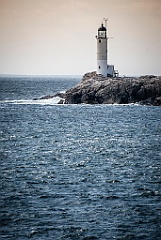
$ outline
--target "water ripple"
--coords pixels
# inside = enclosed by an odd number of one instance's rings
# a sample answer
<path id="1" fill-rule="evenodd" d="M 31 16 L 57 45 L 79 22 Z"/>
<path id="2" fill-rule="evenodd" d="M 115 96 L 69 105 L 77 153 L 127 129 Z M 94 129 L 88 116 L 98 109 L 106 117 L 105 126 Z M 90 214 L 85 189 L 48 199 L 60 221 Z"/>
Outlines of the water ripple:
<path id="1" fill-rule="evenodd" d="M 137 239 L 159 240 L 161 236 L 161 204 L 160 200 L 161 194 L 161 149 L 161 129 L 159 108 L 136 106 L 67 106 L 9 105 L 1 113 L 1 166 L 0 183 L 1 194 L 0 198 L 1 210 L 0 214 L 1 234 L 1 239 L 14 239 L 18 240 L 35 239 L 76 239 L 80 240 L 101 239 L 118 239 Z"/>

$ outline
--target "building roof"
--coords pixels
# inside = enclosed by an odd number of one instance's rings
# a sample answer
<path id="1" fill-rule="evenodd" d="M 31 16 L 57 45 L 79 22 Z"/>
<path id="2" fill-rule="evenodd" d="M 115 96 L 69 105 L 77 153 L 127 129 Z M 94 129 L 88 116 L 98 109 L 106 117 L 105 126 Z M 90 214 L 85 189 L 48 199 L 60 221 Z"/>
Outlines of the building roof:
<path id="1" fill-rule="evenodd" d="M 99 29 L 98 27 L 98 31 L 106 31 L 106 29 L 103 25 L 103 23 Z"/>

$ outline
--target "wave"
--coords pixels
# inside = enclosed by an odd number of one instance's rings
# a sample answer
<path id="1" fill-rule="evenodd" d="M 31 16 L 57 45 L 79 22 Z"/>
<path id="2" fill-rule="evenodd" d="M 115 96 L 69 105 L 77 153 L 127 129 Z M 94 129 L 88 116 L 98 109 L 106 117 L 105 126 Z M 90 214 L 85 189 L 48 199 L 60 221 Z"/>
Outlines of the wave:
<path id="1" fill-rule="evenodd" d="M 6 100 L 0 101 L 0 103 L 5 103 L 16 104 L 20 104 L 20 105 L 24 104 L 29 105 L 29 104 L 42 105 L 54 105 L 59 103 L 59 101 L 63 98 L 57 97 L 52 97 L 54 98 L 44 99 L 40 99 L 34 100 L 30 99 L 24 100 L 26 99 L 16 100 Z"/>
<path id="2" fill-rule="evenodd" d="M 26 99 L 14 100 L 2 100 L 1 99 L 0 104 L 7 103 L 11 104 L 26 105 L 55 105 L 59 103 L 61 99 L 62 101 L 63 99 L 59 97 L 52 97 L 54 98 L 44 99 L 30 99 L 24 100 Z M 138 103 L 134 103 L 122 104 L 113 103 L 115 104 L 97 104 L 94 106 L 142 106 Z M 87 104 L 81 103 L 83 104 L 67 104 L 70 105 L 76 105 L 87 106 L 91 106 L 91 105 L 93 106 L 94 104 Z"/>

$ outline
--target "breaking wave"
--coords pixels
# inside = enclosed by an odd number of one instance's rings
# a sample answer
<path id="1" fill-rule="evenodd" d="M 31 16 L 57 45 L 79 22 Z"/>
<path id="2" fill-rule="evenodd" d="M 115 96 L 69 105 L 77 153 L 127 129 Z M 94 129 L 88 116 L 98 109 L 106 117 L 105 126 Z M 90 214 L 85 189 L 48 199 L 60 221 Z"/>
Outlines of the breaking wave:
<path id="1" fill-rule="evenodd" d="M 18 104 L 22 105 L 23 104 L 30 105 L 28 104 L 43 105 L 53 105 L 58 104 L 61 99 L 60 97 L 52 97 L 54 98 L 46 99 L 35 99 L 37 100 L 30 99 L 24 100 L 26 99 L 14 100 L 6 100 L 0 101 L 0 103 L 5 103 Z"/>

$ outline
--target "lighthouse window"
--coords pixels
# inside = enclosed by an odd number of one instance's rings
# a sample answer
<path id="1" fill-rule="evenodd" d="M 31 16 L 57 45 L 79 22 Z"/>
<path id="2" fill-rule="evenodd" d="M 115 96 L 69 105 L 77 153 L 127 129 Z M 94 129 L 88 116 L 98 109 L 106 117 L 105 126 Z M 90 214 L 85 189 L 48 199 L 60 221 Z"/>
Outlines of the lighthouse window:
<path id="1" fill-rule="evenodd" d="M 99 43 L 101 43 L 101 40 L 99 40 Z"/>
<path id="2" fill-rule="evenodd" d="M 99 65 L 99 70 L 101 68 Z"/>

